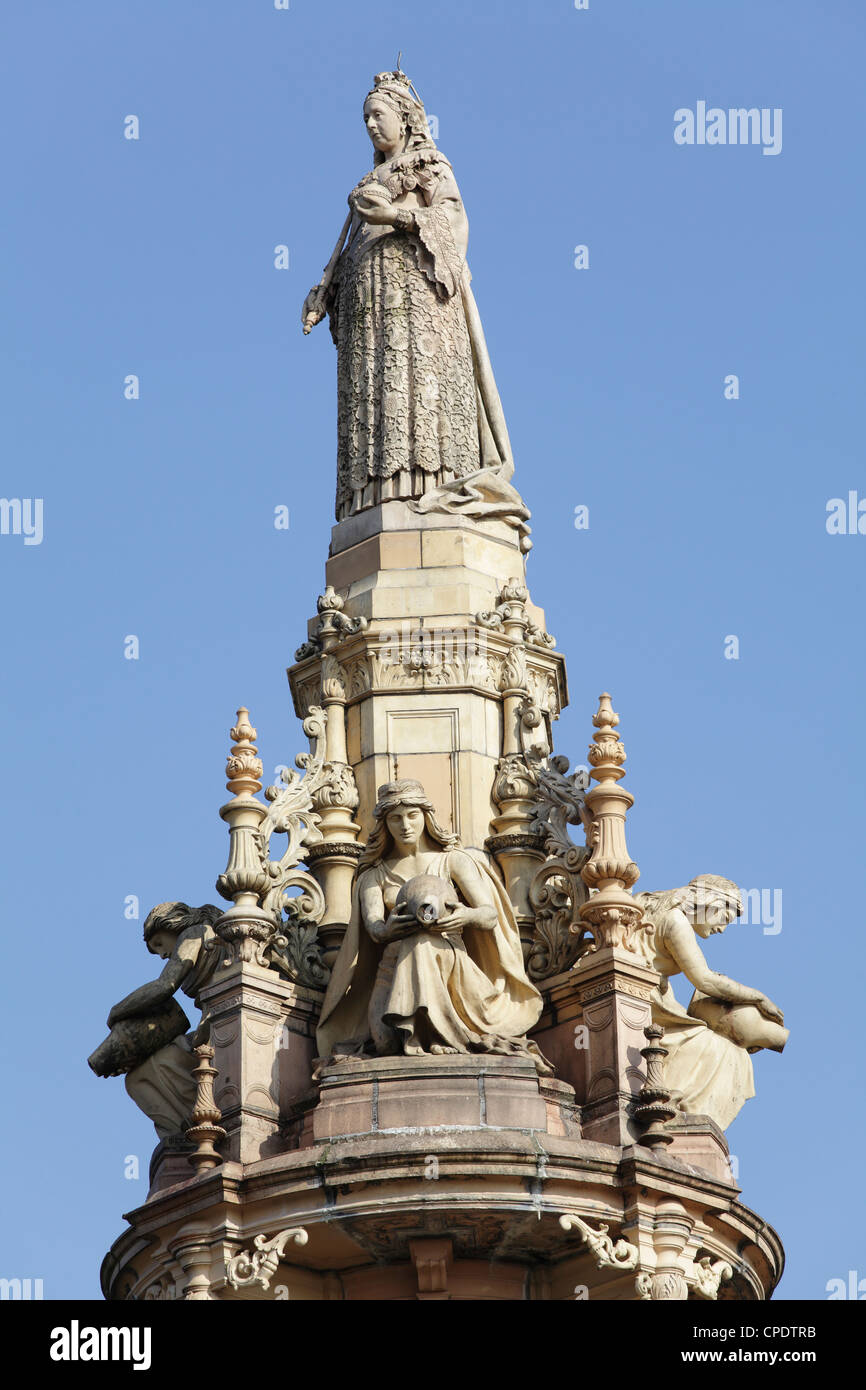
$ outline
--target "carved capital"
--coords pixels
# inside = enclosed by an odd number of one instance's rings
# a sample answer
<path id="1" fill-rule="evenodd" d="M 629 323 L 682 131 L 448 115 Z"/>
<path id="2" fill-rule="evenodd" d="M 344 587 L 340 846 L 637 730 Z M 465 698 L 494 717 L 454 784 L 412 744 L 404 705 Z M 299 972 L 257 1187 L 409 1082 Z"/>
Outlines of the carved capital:
<path id="1" fill-rule="evenodd" d="M 214 930 L 224 943 L 222 965 L 228 967 L 238 964 L 256 964 L 263 968 L 269 968 L 268 950 L 277 935 L 277 925 L 272 915 L 255 908 L 230 909 L 216 922 Z"/>
<path id="2" fill-rule="evenodd" d="M 328 652 L 324 652 L 321 661 L 321 686 L 323 700 L 327 703 L 334 701 L 345 703 L 347 696 L 347 673 L 335 656 Z"/>
<path id="3" fill-rule="evenodd" d="M 500 808 L 515 800 L 528 800 L 533 797 L 536 785 L 535 777 L 522 754 L 513 753 L 502 757 L 497 764 L 495 776 L 491 795 L 494 801 Z"/>
<path id="4" fill-rule="evenodd" d="M 311 794 L 312 805 L 317 812 L 340 806 L 353 813 L 359 805 L 359 796 L 352 768 L 346 763 L 327 762 L 323 764 Z"/>

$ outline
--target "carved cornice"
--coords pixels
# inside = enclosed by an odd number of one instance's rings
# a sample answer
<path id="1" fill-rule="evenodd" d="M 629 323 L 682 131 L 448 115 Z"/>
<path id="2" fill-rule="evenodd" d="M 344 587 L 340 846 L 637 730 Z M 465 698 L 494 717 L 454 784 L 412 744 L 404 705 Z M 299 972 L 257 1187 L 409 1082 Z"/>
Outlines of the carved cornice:
<path id="1" fill-rule="evenodd" d="M 626 981 L 613 973 L 610 977 L 596 984 L 580 989 L 580 998 L 582 1003 L 586 1003 L 613 993 L 624 994 L 643 1000 L 650 1000 L 652 996 L 652 987 Z"/>
<path id="2" fill-rule="evenodd" d="M 483 644 L 477 642 L 478 633 L 471 625 L 450 634 L 450 642 L 425 644 L 404 643 L 397 624 L 389 628 L 379 619 L 376 628 L 339 638 L 339 680 L 345 684 L 345 700 L 349 706 L 379 691 L 418 691 L 444 688 L 473 691 L 503 699 L 503 671 L 514 644 L 502 629 L 485 632 Z M 527 700 L 548 717 L 557 717 L 567 700 L 564 658 L 548 646 L 529 643 L 522 649 L 525 668 L 523 687 Z M 323 678 L 323 654 L 317 644 L 305 644 L 288 673 L 297 715 L 304 718 L 311 707 L 322 703 L 326 698 L 322 681 L 338 679 L 332 674 Z M 401 659 L 394 660 L 395 633 L 401 645 Z M 418 628 L 427 635 L 431 630 Z"/>

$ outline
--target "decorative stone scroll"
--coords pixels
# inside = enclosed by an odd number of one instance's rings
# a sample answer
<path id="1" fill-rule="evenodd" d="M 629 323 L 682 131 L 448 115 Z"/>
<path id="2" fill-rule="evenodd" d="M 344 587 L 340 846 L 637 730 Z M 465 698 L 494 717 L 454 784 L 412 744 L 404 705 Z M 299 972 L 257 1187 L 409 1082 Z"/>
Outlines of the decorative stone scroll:
<path id="1" fill-rule="evenodd" d="M 691 1277 L 687 1276 L 687 1281 L 697 1297 L 713 1301 L 717 1299 L 721 1283 L 730 1280 L 733 1275 L 733 1268 L 727 1261 L 721 1260 L 713 1261 L 711 1257 L 706 1256 L 692 1264 Z"/>
<path id="2" fill-rule="evenodd" d="M 599 1269 L 609 1267 L 625 1272 L 633 1270 L 637 1267 L 639 1259 L 639 1249 L 621 1237 L 615 1241 L 608 1235 L 609 1225 L 601 1222 L 597 1232 L 578 1216 L 571 1214 L 563 1214 L 558 1221 L 564 1231 L 577 1230 L 580 1234 L 582 1240 L 589 1248 Z"/>
<path id="3" fill-rule="evenodd" d="M 269 1288 L 271 1279 L 284 1255 L 287 1244 L 291 1241 L 300 1246 L 306 1245 L 309 1239 L 307 1231 L 301 1227 L 288 1228 L 269 1238 L 263 1233 L 254 1238 L 252 1251 L 243 1251 L 226 1261 L 226 1282 L 234 1289 L 258 1285 L 265 1291 Z"/>
<path id="4" fill-rule="evenodd" d="M 592 1254 L 599 1269 L 609 1268 L 627 1273 L 636 1270 L 635 1291 L 640 1301 L 685 1301 L 691 1291 L 701 1299 L 716 1299 L 721 1283 L 732 1278 L 732 1266 L 725 1261 L 706 1256 L 695 1262 L 683 1254 L 689 1243 L 694 1223 L 679 1202 L 670 1200 L 661 1202 L 656 1212 L 653 1239 L 655 1261 L 646 1269 L 639 1248 L 622 1238 L 614 1241 L 608 1233 L 609 1225 L 601 1222 L 597 1231 L 578 1216 L 569 1214 L 560 1215 L 560 1226 L 566 1231 L 577 1230 Z"/>

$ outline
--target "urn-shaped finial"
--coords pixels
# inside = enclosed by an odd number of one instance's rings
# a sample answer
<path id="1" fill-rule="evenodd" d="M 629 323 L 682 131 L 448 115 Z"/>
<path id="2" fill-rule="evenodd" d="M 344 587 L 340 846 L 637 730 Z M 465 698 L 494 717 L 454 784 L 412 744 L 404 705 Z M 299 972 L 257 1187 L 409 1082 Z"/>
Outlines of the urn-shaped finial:
<path id="1" fill-rule="evenodd" d="M 261 789 L 263 768 L 262 762 L 257 756 L 258 751 L 253 741 L 257 736 L 257 732 L 249 720 L 249 710 L 245 707 L 240 707 L 237 711 L 237 722 L 230 732 L 230 736 L 234 745 L 228 757 L 226 765 L 227 789 L 235 795 L 254 795 Z"/>

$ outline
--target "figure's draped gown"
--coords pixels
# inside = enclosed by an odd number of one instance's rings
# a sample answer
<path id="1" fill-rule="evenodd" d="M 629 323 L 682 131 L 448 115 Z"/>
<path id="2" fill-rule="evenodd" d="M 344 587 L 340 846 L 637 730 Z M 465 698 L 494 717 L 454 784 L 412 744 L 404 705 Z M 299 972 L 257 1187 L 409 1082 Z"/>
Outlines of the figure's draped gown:
<path id="1" fill-rule="evenodd" d="M 659 972 L 659 981 L 652 991 L 652 1021 L 664 1029 L 663 1045 L 668 1051 L 664 1066 L 665 1085 L 681 1096 L 685 1110 L 693 1114 L 708 1114 L 723 1130 L 733 1121 L 745 1101 L 755 1095 L 752 1059 L 747 1050 L 715 1032 L 703 1020 L 691 1016 L 676 997 L 670 983 L 670 975 L 679 971 L 678 963 L 667 949 L 663 919 L 661 924 L 650 923 L 648 930 L 638 933 L 638 949 L 653 969 Z"/>
<path id="2" fill-rule="evenodd" d="M 362 180 L 359 189 L 374 182 L 385 186 L 395 207 L 414 212 L 417 230 L 407 232 L 355 218 L 328 297 L 331 331 L 338 350 L 338 471 L 336 513 L 338 520 L 388 499 L 412 500 L 491 465 L 508 477 L 512 468 L 508 438 L 465 263 L 468 223 L 449 162 L 431 145 L 390 158 Z"/>
<path id="3" fill-rule="evenodd" d="M 419 928 L 417 932 L 382 946 L 373 942 L 363 923 L 358 886 L 354 894 L 351 919 L 328 985 L 317 1034 L 319 1055 L 362 1053 L 370 1042 L 381 1053 L 404 1051 L 413 1035 L 426 1052 L 434 1043 L 456 1052 L 518 1053 L 532 1057 L 538 1067 L 550 1070 L 535 1045 L 523 1036 L 537 1022 L 542 1006 L 541 995 L 526 977 L 513 908 L 498 877 L 481 851 L 460 851 L 465 868 L 468 857 L 481 893 L 496 909 L 496 926 L 488 931 L 470 927 L 444 935 Z M 392 911 L 405 880 L 389 863 L 381 860 L 363 874 L 381 889 L 386 916 Z M 450 863 L 454 850 L 430 855 L 424 871 L 455 882 Z"/>

